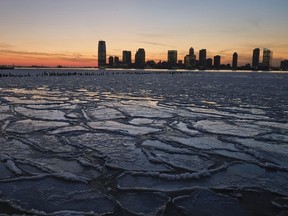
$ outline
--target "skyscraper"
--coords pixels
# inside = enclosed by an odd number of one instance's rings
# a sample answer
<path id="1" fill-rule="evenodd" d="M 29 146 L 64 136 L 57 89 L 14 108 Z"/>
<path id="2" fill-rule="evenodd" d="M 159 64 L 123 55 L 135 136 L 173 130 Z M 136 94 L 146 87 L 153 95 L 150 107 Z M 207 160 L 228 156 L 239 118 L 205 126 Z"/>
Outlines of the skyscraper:
<path id="1" fill-rule="evenodd" d="M 201 49 L 199 52 L 199 69 L 206 69 L 207 63 L 207 58 L 206 60 L 207 53 L 206 49 Z"/>
<path id="2" fill-rule="evenodd" d="M 195 55 L 189 56 L 191 55 L 186 55 L 184 58 L 184 62 L 186 70 L 187 69 L 195 69 L 196 67 L 196 57 Z"/>
<path id="3" fill-rule="evenodd" d="M 98 65 L 99 69 L 100 67 L 104 67 L 106 64 L 106 45 L 105 41 L 99 41 L 98 44 Z"/>
<path id="4" fill-rule="evenodd" d="M 252 69 L 254 70 L 258 70 L 259 68 L 260 51 L 260 50 L 261 49 L 257 48 L 253 50 L 252 65 Z"/>
<path id="5" fill-rule="evenodd" d="M 215 57 L 214 55 L 214 68 L 216 69 L 220 69 L 221 61 L 221 56 L 220 55 L 216 55 Z"/>
<path id="6" fill-rule="evenodd" d="M 209 57 L 206 61 L 206 64 L 205 69 L 212 69 L 213 64 L 213 60 L 210 58 Z"/>
<path id="7" fill-rule="evenodd" d="M 131 51 L 128 51 L 124 50 L 122 54 L 122 61 L 124 65 L 129 66 L 131 63 Z"/>
<path id="8" fill-rule="evenodd" d="M 143 48 L 139 48 L 135 55 L 135 67 L 140 68 L 144 68 L 145 66 L 145 50 Z"/>
<path id="9" fill-rule="evenodd" d="M 109 66 L 109 67 L 113 67 L 114 63 L 114 59 L 113 56 L 111 56 L 108 58 Z"/>
<path id="10" fill-rule="evenodd" d="M 285 61 L 281 61 L 281 65 L 280 66 L 281 70 L 283 70 L 287 71 L 288 69 L 288 60 L 283 60 Z"/>
<path id="11" fill-rule="evenodd" d="M 232 65 L 232 69 L 236 70 L 238 66 L 238 55 L 236 51 L 233 55 Z"/>
<path id="12" fill-rule="evenodd" d="M 168 64 L 171 66 L 175 66 L 177 63 L 177 50 L 168 50 Z"/>
<path id="13" fill-rule="evenodd" d="M 194 48 L 191 47 L 189 50 L 189 56 L 194 56 Z"/>
<path id="14" fill-rule="evenodd" d="M 114 66 L 118 67 L 120 63 L 119 58 L 120 57 L 116 56 L 114 58 Z"/>
<path id="15" fill-rule="evenodd" d="M 272 60 L 272 53 L 273 55 L 272 51 L 268 50 L 270 49 L 264 48 L 263 53 L 263 69 L 265 70 L 269 70 L 271 66 Z"/>
<path id="16" fill-rule="evenodd" d="M 195 69 L 196 67 L 196 56 L 194 52 L 194 48 L 192 46 L 189 50 L 189 55 L 185 57 L 186 59 L 185 58 L 186 63 L 185 64 L 186 68 L 191 69 Z"/>

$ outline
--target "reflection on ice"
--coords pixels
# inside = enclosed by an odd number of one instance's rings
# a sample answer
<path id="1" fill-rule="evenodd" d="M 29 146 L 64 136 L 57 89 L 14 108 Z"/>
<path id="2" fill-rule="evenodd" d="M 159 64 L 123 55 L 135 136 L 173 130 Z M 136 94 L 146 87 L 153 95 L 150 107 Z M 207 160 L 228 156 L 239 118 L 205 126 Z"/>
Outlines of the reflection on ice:
<path id="1" fill-rule="evenodd" d="M 151 133 L 159 132 L 161 130 L 159 129 L 147 127 L 133 126 L 134 125 L 123 124 L 118 122 L 112 121 L 106 121 L 104 122 L 89 122 L 88 125 L 89 126 L 94 129 L 96 129 L 112 131 L 127 133 L 133 135 L 143 135 Z"/>
<path id="2" fill-rule="evenodd" d="M 87 115 L 92 119 L 95 120 L 110 120 L 114 119 L 125 118 L 125 117 L 122 113 L 115 109 L 105 107 L 101 107 L 99 108 L 90 108 L 86 110 Z"/>
<path id="3" fill-rule="evenodd" d="M 47 120 L 67 120 L 65 117 L 65 113 L 61 111 L 57 110 L 37 110 L 29 109 L 21 107 L 15 107 L 14 110 L 19 113 L 25 116 L 32 118 Z"/>

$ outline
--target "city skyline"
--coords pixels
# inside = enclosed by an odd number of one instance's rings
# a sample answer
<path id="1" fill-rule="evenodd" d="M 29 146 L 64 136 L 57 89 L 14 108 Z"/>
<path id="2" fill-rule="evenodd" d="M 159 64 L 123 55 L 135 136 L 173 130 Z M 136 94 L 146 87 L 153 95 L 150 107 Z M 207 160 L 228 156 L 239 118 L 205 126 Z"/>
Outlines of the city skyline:
<path id="1" fill-rule="evenodd" d="M 192 46 L 198 59 L 198 50 L 207 49 L 207 59 L 217 55 L 221 55 L 221 62 L 225 64 L 232 64 L 232 56 L 234 52 L 238 53 L 238 66 L 244 65 L 251 62 L 253 48 L 258 47 L 262 50 L 267 47 L 273 51 L 273 65 L 279 66 L 281 61 L 288 58 L 288 32 L 287 28 L 288 22 L 288 15 L 285 11 L 288 7 L 288 1 L 280 0 L 273 2 L 267 0 L 241 1 L 221 0 L 223 1 L 206 0 L 202 1 L 184 0 L 177 2 L 170 0 L 161 0 L 149 2 L 126 0 L 112 0 L 108 2 L 87 0 L 85 3 L 75 0 L 43 1 L 31 0 L 18 0 L 10 1 L 0 0 L 1 4 L 0 13 L 0 64 L 28 65 L 98 66 L 97 44 L 99 40 L 105 40 L 107 44 L 107 56 L 121 56 L 123 50 L 132 51 L 132 60 L 138 48 L 145 47 L 146 55 L 146 60 L 167 61 L 167 50 L 177 50 L 177 58 L 183 60 L 188 53 L 188 49 Z M 262 52 L 259 56 L 262 60 Z"/>
<path id="2" fill-rule="evenodd" d="M 286 64 L 286 60 L 281 61 L 279 66 L 273 66 L 273 51 L 267 48 L 263 49 L 262 61 L 260 61 L 260 54 L 261 50 L 260 48 L 256 48 L 253 50 L 251 63 L 249 62 L 244 65 L 238 66 L 238 52 L 233 52 L 231 63 L 225 63 L 221 62 L 222 56 L 220 55 L 216 55 L 212 58 L 207 58 L 207 50 L 203 49 L 199 50 L 198 60 L 193 47 L 189 47 L 188 54 L 182 59 L 178 59 L 178 50 L 168 50 L 167 55 L 166 61 L 162 61 L 156 62 L 153 60 L 146 60 L 146 52 L 144 48 L 140 48 L 136 51 L 134 61 L 132 61 L 132 51 L 122 50 L 122 61 L 119 61 L 121 57 L 117 56 L 106 56 L 106 41 L 100 40 L 98 43 L 98 68 L 105 68 L 109 67 L 114 68 L 147 68 L 170 69 L 189 69 L 196 70 L 194 69 L 205 70 L 218 70 L 222 69 L 233 70 L 241 69 L 246 70 L 258 70 L 285 69 L 287 67 L 282 64 Z"/>

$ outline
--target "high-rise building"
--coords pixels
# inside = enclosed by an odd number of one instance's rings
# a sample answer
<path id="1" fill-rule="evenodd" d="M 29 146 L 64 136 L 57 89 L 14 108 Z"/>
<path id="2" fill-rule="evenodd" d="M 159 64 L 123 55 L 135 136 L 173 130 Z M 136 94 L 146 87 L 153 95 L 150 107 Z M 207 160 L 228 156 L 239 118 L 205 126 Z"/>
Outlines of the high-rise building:
<path id="1" fill-rule="evenodd" d="M 168 64 L 171 66 L 175 66 L 177 63 L 177 51 L 175 50 L 168 50 Z"/>
<path id="2" fill-rule="evenodd" d="M 128 51 L 124 50 L 122 54 L 122 61 L 124 65 L 128 66 L 132 63 L 131 58 L 131 51 Z"/>
<path id="3" fill-rule="evenodd" d="M 205 68 L 211 69 L 213 65 L 213 60 L 210 58 L 209 57 L 206 61 L 206 65 Z"/>
<path id="4" fill-rule="evenodd" d="M 257 48 L 253 50 L 252 65 L 252 69 L 254 70 L 258 70 L 259 68 L 260 51 L 260 50 L 261 49 Z"/>
<path id="5" fill-rule="evenodd" d="M 106 64 L 106 45 L 105 41 L 99 41 L 98 44 L 98 67 L 104 67 Z"/>
<path id="6" fill-rule="evenodd" d="M 189 69 L 191 68 L 190 59 L 190 55 L 186 55 L 184 58 L 184 63 L 186 68 Z"/>
<path id="7" fill-rule="evenodd" d="M 144 68 L 145 66 L 145 50 L 143 48 L 139 48 L 135 55 L 135 67 L 140 68 Z"/>
<path id="8" fill-rule="evenodd" d="M 263 59 L 262 66 L 263 64 L 263 69 L 268 70 L 269 70 L 272 65 L 271 62 L 272 64 L 272 55 L 273 55 L 272 51 L 266 48 L 264 48 L 263 53 Z"/>
<path id="9" fill-rule="evenodd" d="M 281 70 L 283 70 L 287 71 L 288 69 L 288 60 L 283 60 L 285 61 L 281 61 L 281 65 L 280 66 Z"/>
<path id="10" fill-rule="evenodd" d="M 190 56 L 194 56 L 194 48 L 191 47 L 189 50 L 189 54 Z"/>
<path id="11" fill-rule="evenodd" d="M 189 56 L 191 55 L 186 55 L 184 58 L 184 60 L 185 68 L 190 69 L 195 69 L 196 67 L 196 57 L 195 55 Z"/>
<path id="12" fill-rule="evenodd" d="M 232 69 L 236 70 L 238 66 L 238 55 L 236 51 L 233 55 L 232 65 Z"/>
<path id="13" fill-rule="evenodd" d="M 201 49 L 199 52 L 199 69 L 206 69 L 207 65 L 207 58 L 206 60 L 207 53 L 206 49 Z"/>
<path id="14" fill-rule="evenodd" d="M 114 59 L 113 56 L 111 56 L 108 58 L 109 66 L 109 67 L 113 67 L 114 63 Z"/>
<path id="15" fill-rule="evenodd" d="M 119 67 L 120 63 L 119 57 L 117 56 L 115 56 L 114 59 L 114 67 Z"/>
<path id="16" fill-rule="evenodd" d="M 194 49 L 192 46 L 189 50 L 189 54 L 184 57 L 184 64 L 186 69 L 195 69 L 196 67 L 196 55 L 194 53 Z"/>
<path id="17" fill-rule="evenodd" d="M 214 68 L 216 69 L 220 69 L 221 61 L 221 56 L 220 55 L 216 55 L 215 57 L 214 55 Z"/>

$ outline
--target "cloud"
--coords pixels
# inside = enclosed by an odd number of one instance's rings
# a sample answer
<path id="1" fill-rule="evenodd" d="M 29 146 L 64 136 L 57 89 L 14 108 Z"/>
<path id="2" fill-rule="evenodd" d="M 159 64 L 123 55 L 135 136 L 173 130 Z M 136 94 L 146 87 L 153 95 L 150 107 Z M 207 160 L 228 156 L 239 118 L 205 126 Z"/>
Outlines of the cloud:
<path id="1" fill-rule="evenodd" d="M 142 33 L 138 34 L 142 37 L 142 36 L 150 38 L 161 38 L 169 36 L 166 34 L 161 34 L 153 33 L 155 34 L 151 33 Z"/>
<path id="2" fill-rule="evenodd" d="M 36 52 L 22 51 L 18 51 L 5 49 L 1 49 L 0 52 L 1 53 L 8 54 L 12 54 L 26 56 L 45 56 L 49 57 L 54 56 L 60 56 L 58 57 L 64 56 L 68 56 L 68 54 L 58 53 L 50 53 Z"/>
<path id="3" fill-rule="evenodd" d="M 0 48 L 4 49 L 8 49 L 14 47 L 12 45 L 5 43 L 0 43 Z"/>
<path id="4" fill-rule="evenodd" d="M 267 48 L 271 47 L 275 49 L 275 48 L 280 49 L 287 49 L 288 47 L 288 43 L 257 43 L 253 44 L 247 44 L 243 46 L 250 48 L 254 48 L 253 49 L 257 47 L 262 48 Z"/>
<path id="5" fill-rule="evenodd" d="M 39 62 L 44 61 L 51 59 L 51 61 L 63 61 L 68 62 L 89 63 L 96 62 L 96 58 L 93 57 L 95 56 L 89 57 L 83 56 L 82 54 L 78 53 L 52 53 L 38 52 L 20 51 L 4 49 L 0 49 L 0 54 L 16 56 L 17 59 L 21 60 L 25 59 L 29 59 L 29 61 L 38 60 Z"/>
<path id="6" fill-rule="evenodd" d="M 219 54 L 227 54 L 234 53 L 235 52 L 235 48 L 231 49 L 227 49 L 219 51 Z"/>
<path id="7" fill-rule="evenodd" d="M 151 45 L 158 46 L 163 46 L 167 47 L 168 45 L 161 43 L 157 42 L 145 41 L 135 41 L 137 42 Z"/>
<path id="8" fill-rule="evenodd" d="M 73 56 L 76 58 L 81 58 L 83 55 L 79 53 L 73 53 Z"/>

